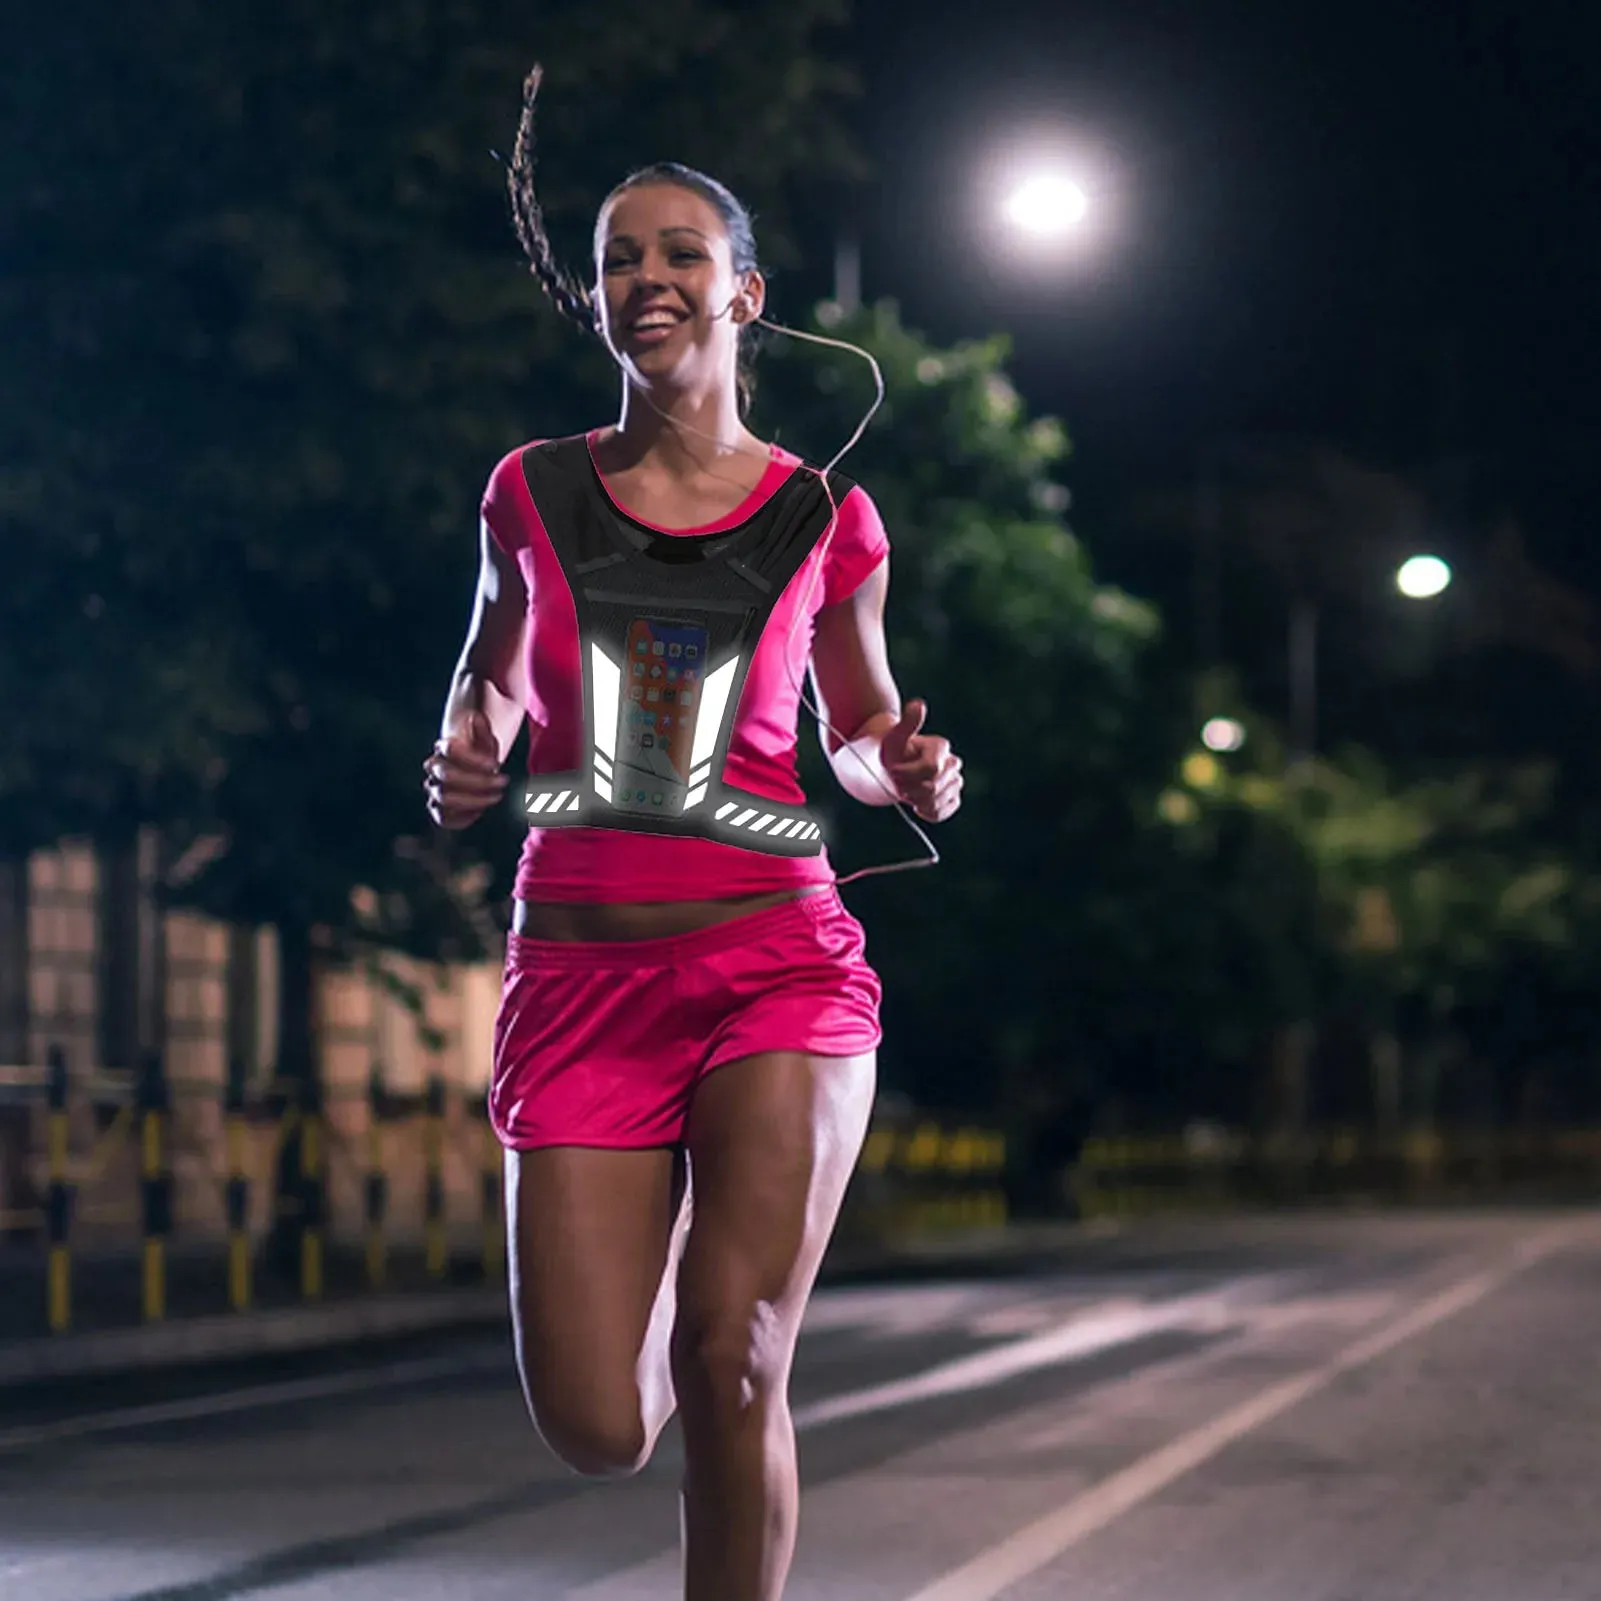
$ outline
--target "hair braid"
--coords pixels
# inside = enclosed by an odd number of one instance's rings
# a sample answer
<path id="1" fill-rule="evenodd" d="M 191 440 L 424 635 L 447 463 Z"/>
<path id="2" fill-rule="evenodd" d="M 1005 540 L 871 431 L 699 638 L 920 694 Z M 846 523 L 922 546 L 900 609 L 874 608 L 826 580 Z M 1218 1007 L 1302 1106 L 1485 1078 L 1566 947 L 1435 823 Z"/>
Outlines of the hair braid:
<path id="1" fill-rule="evenodd" d="M 512 161 L 506 177 L 516 231 L 532 270 L 559 312 L 589 332 L 597 331 L 591 294 L 557 264 L 534 187 L 534 110 L 543 72 L 542 66 L 536 63 L 524 79 L 523 104 Z"/>

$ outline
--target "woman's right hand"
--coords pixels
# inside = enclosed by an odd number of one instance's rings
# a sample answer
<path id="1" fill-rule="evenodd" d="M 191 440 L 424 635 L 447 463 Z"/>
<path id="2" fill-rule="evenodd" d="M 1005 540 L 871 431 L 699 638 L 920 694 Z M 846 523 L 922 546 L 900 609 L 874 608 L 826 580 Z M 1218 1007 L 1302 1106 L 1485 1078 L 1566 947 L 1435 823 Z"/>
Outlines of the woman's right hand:
<path id="1" fill-rule="evenodd" d="M 464 830 L 502 799 L 509 780 L 500 769 L 498 745 L 487 716 L 477 709 L 468 711 L 455 728 L 446 731 L 423 764 L 428 815 L 439 827 Z"/>

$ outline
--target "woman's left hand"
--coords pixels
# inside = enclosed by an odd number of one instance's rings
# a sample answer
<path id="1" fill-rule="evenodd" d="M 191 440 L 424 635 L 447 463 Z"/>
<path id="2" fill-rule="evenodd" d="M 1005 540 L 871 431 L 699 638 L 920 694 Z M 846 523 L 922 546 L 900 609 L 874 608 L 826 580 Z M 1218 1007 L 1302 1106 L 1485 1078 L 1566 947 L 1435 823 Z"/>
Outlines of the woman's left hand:
<path id="1" fill-rule="evenodd" d="M 920 732 L 928 710 L 925 702 L 915 699 L 905 704 L 898 722 L 883 737 L 880 747 L 883 768 L 898 796 L 925 822 L 942 822 L 954 814 L 962 802 L 962 762 L 944 737 Z"/>

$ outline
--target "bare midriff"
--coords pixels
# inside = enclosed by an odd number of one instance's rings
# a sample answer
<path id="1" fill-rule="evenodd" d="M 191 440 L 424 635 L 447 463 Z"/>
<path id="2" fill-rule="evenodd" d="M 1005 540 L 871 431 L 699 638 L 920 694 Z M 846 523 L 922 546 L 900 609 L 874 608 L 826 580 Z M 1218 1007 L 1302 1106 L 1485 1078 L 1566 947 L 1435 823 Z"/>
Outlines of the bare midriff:
<path id="1" fill-rule="evenodd" d="M 646 940 L 694 932 L 817 892 L 827 885 L 801 885 L 794 888 L 760 895 L 696 901 L 648 903 L 545 902 L 514 899 L 512 929 L 519 936 L 544 940 L 592 942 Z"/>

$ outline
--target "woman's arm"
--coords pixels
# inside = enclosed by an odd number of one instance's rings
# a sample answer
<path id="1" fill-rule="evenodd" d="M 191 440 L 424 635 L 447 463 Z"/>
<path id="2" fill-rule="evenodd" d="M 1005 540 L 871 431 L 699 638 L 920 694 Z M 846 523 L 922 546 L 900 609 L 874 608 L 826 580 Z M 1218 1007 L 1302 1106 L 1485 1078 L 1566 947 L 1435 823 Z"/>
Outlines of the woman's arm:
<path id="1" fill-rule="evenodd" d="M 843 790 L 866 805 L 892 805 L 896 788 L 883 769 L 882 740 L 900 719 L 901 700 L 888 659 L 884 622 L 889 580 L 888 557 L 877 565 L 851 595 L 833 605 L 822 607 L 817 614 L 811 661 L 814 694 L 826 722 L 841 732 L 820 729 L 823 747 Z"/>
<path id="2" fill-rule="evenodd" d="M 527 632 L 527 591 L 515 561 L 502 550 L 485 521 L 480 524 L 480 573 L 466 640 L 454 673 L 441 721 L 439 737 L 424 764 L 424 788 L 430 817 L 443 828 L 467 828 L 500 800 L 509 782 L 500 769 L 526 714 L 527 688 L 524 652 Z"/>
<path id="3" fill-rule="evenodd" d="M 484 520 L 480 523 L 480 572 L 467 636 L 454 673 L 441 722 L 441 739 L 447 741 L 460 732 L 472 711 L 483 713 L 494 735 L 497 762 L 505 759 L 525 718 L 527 701 L 526 654 L 529 597 L 517 562 L 503 550 Z"/>
<path id="4" fill-rule="evenodd" d="M 944 737 L 922 732 L 927 706 L 916 698 L 903 707 L 888 661 L 883 621 L 888 589 L 888 559 L 880 562 L 851 596 L 818 612 L 812 656 L 813 680 L 824 719 L 841 733 L 823 730 L 823 744 L 840 785 L 854 798 L 869 806 L 905 802 L 926 822 L 945 822 L 960 806 L 963 786 L 962 763 Z"/>

